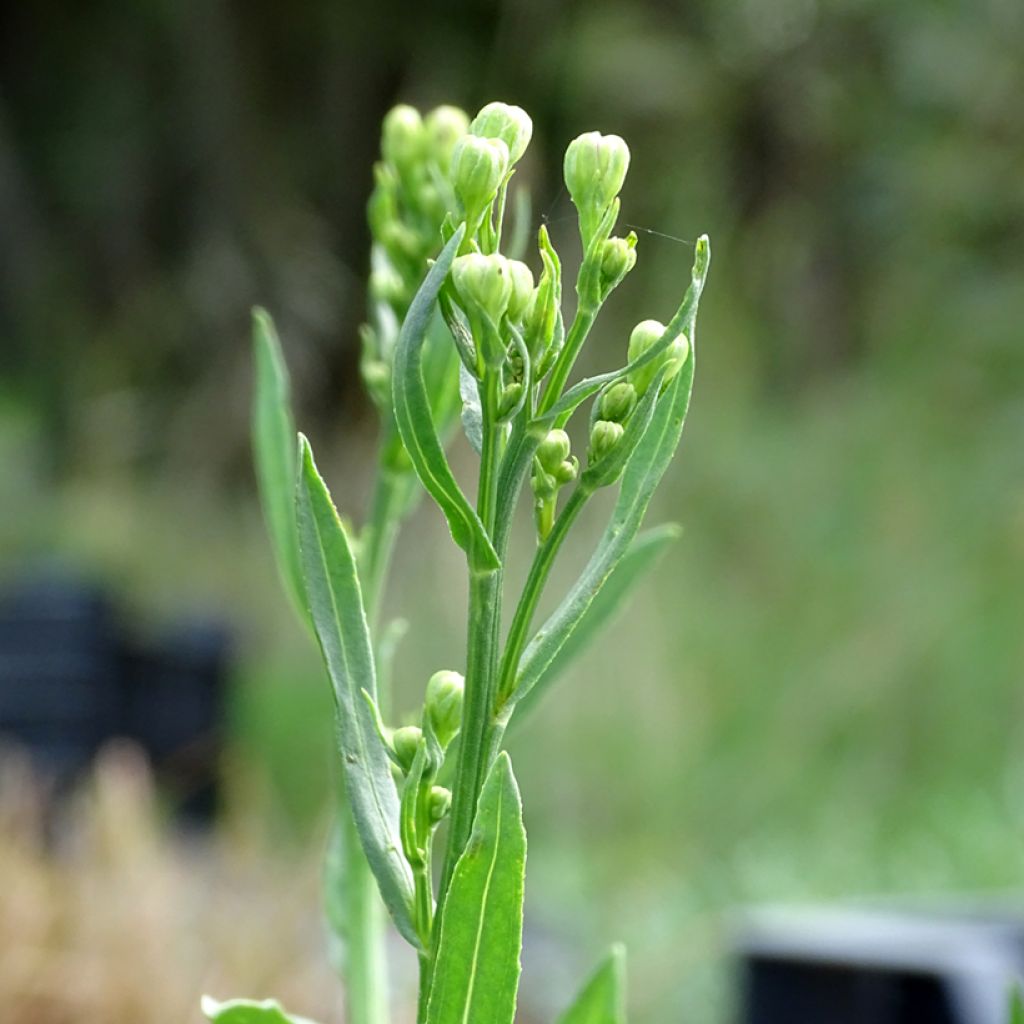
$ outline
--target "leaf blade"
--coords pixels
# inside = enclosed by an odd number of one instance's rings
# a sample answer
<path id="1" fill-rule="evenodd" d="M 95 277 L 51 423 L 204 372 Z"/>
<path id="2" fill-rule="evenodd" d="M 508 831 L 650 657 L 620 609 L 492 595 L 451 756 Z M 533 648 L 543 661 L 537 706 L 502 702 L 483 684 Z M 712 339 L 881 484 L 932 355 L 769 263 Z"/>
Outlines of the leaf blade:
<path id="1" fill-rule="evenodd" d="M 526 836 L 522 821 L 521 801 L 507 752 L 502 752 L 492 765 L 481 793 L 471 839 L 456 864 L 442 913 L 441 932 L 427 1012 L 427 1024 L 513 1024 L 519 976 L 526 849 Z"/>
<path id="2" fill-rule="evenodd" d="M 558 1024 L 625 1024 L 626 1019 L 625 992 L 625 948 L 620 944 L 616 944 L 582 989 L 574 1002 L 558 1020 Z"/>
<path id="3" fill-rule="evenodd" d="M 279 574 L 286 591 L 297 611 L 305 619 L 305 596 L 299 557 L 294 497 L 298 465 L 297 460 L 296 435 L 290 397 L 290 380 L 274 323 L 268 312 L 258 307 L 252 312 L 252 334 L 254 369 L 254 398 L 252 406 L 251 440 L 260 498 Z"/>
<path id="4" fill-rule="evenodd" d="M 431 404 L 423 379 L 423 346 L 440 290 L 454 259 L 465 230 L 463 224 L 444 247 L 414 298 L 400 332 L 395 354 L 392 386 L 395 417 L 402 440 L 418 476 L 445 516 L 454 541 L 467 552 L 476 569 L 497 569 L 500 563 L 483 525 L 455 479 L 448 462 L 431 414 Z"/>
<path id="5" fill-rule="evenodd" d="M 402 854 L 399 829 L 399 803 L 389 761 L 369 709 L 359 692 L 364 689 L 376 698 L 375 666 L 354 556 L 345 531 L 325 485 L 316 468 L 309 442 L 302 436 L 297 501 L 300 551 L 311 618 L 334 692 L 341 759 L 347 793 L 362 847 L 385 903 L 401 934 L 416 947 L 420 945 L 412 919 L 413 886 L 412 873 Z"/>

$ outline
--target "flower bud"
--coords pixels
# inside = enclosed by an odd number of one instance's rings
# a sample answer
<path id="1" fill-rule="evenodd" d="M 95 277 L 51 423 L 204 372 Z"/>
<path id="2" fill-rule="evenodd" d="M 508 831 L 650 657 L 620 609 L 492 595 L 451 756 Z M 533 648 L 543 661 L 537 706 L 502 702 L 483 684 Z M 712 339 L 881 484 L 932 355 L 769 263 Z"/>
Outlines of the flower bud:
<path id="1" fill-rule="evenodd" d="M 425 700 L 425 711 L 432 728 L 439 742 L 444 749 L 460 729 L 464 691 L 464 680 L 462 675 L 454 671 L 442 670 L 433 674 L 427 684 Z"/>
<path id="2" fill-rule="evenodd" d="M 512 284 L 512 291 L 507 312 L 508 318 L 515 323 L 521 322 L 529 311 L 534 295 L 534 281 L 532 272 L 526 264 L 518 260 L 508 259 L 507 265 Z"/>
<path id="3" fill-rule="evenodd" d="M 515 381 L 504 387 L 498 404 L 497 415 L 498 420 L 503 420 L 507 417 L 511 417 L 514 411 L 520 404 L 523 392 L 523 386 L 521 382 Z"/>
<path id="4" fill-rule="evenodd" d="M 562 462 L 568 458 L 571 450 L 571 442 L 567 433 L 561 429 L 551 429 L 537 448 L 536 457 L 546 472 L 553 473 Z"/>
<path id="5" fill-rule="evenodd" d="M 575 480 L 578 475 L 579 465 L 578 460 L 574 455 L 562 462 L 553 470 L 553 475 L 559 487 Z"/>
<path id="6" fill-rule="evenodd" d="M 635 233 L 631 232 L 627 238 L 613 237 L 606 239 L 601 246 L 600 278 L 602 289 L 606 291 L 616 284 L 634 267 L 637 257 L 635 248 L 637 240 Z"/>
<path id="7" fill-rule="evenodd" d="M 431 822 L 435 824 L 441 821 L 449 812 L 453 795 L 447 788 L 439 786 L 432 786 L 428 798 L 428 811 Z"/>
<path id="8" fill-rule="evenodd" d="M 685 333 L 680 333 L 671 343 L 662 356 L 633 372 L 630 378 L 639 396 L 643 395 L 662 366 L 668 367 L 662 384 L 667 384 L 679 371 L 685 363 L 689 353 L 689 341 Z M 661 322 L 654 320 L 645 320 L 635 327 L 630 336 L 628 348 L 628 360 L 632 362 L 639 358 L 661 339 L 667 329 Z"/>
<path id="9" fill-rule="evenodd" d="M 620 423 L 606 420 L 598 420 L 594 425 L 590 435 L 590 443 L 588 453 L 588 462 L 592 465 L 599 462 L 612 451 L 621 439 L 624 433 L 624 428 Z"/>
<path id="10" fill-rule="evenodd" d="M 411 768 L 422 738 L 422 730 L 416 726 L 405 726 L 395 730 L 392 736 L 392 748 L 403 772 L 407 774 Z"/>
<path id="11" fill-rule="evenodd" d="M 482 108 L 470 124 L 469 131 L 475 136 L 491 139 L 499 139 L 505 143 L 508 149 L 510 167 L 519 161 L 531 140 L 533 128 L 532 121 L 528 114 L 520 107 L 499 102 L 491 102 Z"/>
<path id="12" fill-rule="evenodd" d="M 471 318 L 478 308 L 497 323 L 508 308 L 512 295 L 513 283 L 507 259 L 499 254 L 470 253 L 456 258 L 452 268 L 452 277 L 457 292 Z"/>
<path id="13" fill-rule="evenodd" d="M 443 172 L 447 173 L 450 167 L 454 149 L 459 139 L 468 133 L 469 119 L 467 114 L 459 108 L 451 105 L 441 105 L 429 112 L 424 122 L 425 133 L 431 154 Z"/>
<path id="14" fill-rule="evenodd" d="M 596 131 L 583 134 L 571 142 L 567 149 L 564 160 L 564 175 L 566 186 L 579 213 L 581 229 L 585 243 L 589 241 L 602 215 L 621 190 L 629 166 L 630 154 L 625 141 L 617 135 L 603 135 Z"/>
<path id="15" fill-rule="evenodd" d="M 473 135 L 464 135 L 455 145 L 451 161 L 451 174 L 456 194 L 463 206 L 469 219 L 475 219 L 493 199 L 507 171 L 509 162 L 508 146 L 500 139 L 479 138 Z"/>
<path id="16" fill-rule="evenodd" d="M 620 381 L 610 387 L 602 394 L 599 404 L 600 419 L 620 423 L 624 423 L 635 407 L 637 402 L 637 393 L 635 387 L 627 381 Z"/>
<path id="17" fill-rule="evenodd" d="M 381 149 L 385 160 L 400 168 L 407 167 L 418 159 L 421 154 L 424 137 L 423 123 L 419 112 L 411 106 L 401 104 L 391 109 L 383 120 Z"/>
<path id="18" fill-rule="evenodd" d="M 369 288 L 370 293 L 374 299 L 394 305 L 400 304 L 405 296 L 405 284 L 399 272 L 388 263 L 384 263 L 370 273 Z"/>

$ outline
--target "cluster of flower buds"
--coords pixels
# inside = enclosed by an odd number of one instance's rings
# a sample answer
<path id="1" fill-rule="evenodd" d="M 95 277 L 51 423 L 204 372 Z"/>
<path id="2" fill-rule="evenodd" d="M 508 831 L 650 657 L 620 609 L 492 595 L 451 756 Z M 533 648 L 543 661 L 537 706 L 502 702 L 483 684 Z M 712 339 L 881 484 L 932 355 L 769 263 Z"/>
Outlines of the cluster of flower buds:
<path id="1" fill-rule="evenodd" d="M 468 228 L 468 237 L 473 238 L 484 227 L 484 234 L 492 234 L 490 215 L 495 200 L 503 194 L 512 170 L 523 155 L 532 137 L 532 120 L 520 107 L 494 101 L 483 107 L 469 125 L 468 134 L 459 140 L 453 152 L 450 171 L 452 183 Z M 486 251 L 494 251 L 495 245 L 486 244 Z"/>
<path id="2" fill-rule="evenodd" d="M 368 205 L 368 217 L 373 239 L 369 292 L 374 310 L 373 324 L 362 327 L 363 353 L 361 368 L 365 384 L 378 404 L 388 404 L 392 353 L 399 326 L 422 279 L 426 262 L 439 248 L 441 225 L 453 202 L 448 180 L 456 147 L 469 130 L 469 116 L 456 106 L 439 106 L 423 117 L 413 106 L 397 105 L 386 115 L 382 128 L 381 159 L 374 167 L 375 185 Z"/>
<path id="3" fill-rule="evenodd" d="M 575 480 L 579 472 L 578 459 L 570 454 L 571 450 L 570 438 L 564 430 L 552 429 L 538 447 L 534 458 L 531 485 L 534 496 L 534 507 L 536 527 L 539 539 L 543 542 L 550 533 L 554 522 L 558 491 L 566 484 Z"/>

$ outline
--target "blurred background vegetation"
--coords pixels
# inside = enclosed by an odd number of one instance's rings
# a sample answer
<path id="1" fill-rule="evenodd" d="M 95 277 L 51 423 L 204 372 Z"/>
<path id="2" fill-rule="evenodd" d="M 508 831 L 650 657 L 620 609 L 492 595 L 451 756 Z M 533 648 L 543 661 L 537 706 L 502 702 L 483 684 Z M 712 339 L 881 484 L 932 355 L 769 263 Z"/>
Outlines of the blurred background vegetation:
<path id="1" fill-rule="evenodd" d="M 702 313 L 701 365 L 685 443 L 650 520 L 680 519 L 686 532 L 641 598 L 512 742 L 528 813 L 535 951 L 565 943 L 569 975 L 614 937 L 630 942 L 636 1021 L 723 1020 L 729 996 L 720 971 L 728 908 L 747 902 L 893 893 L 999 892 L 1020 883 L 1024 809 L 1024 454 L 1024 7 L 1016 0 L 527 0 L 497 5 L 468 0 L 437 8 L 388 0 L 365 6 L 334 0 L 69 5 L 13 4 L 0 21 L 0 566 L 61 555 L 117 584 L 145 619 L 185 603 L 228 613 L 243 641 L 233 701 L 231 759 L 280 856 L 304 859 L 322 836 L 331 712 L 317 661 L 279 592 L 257 507 L 248 454 L 248 308 L 259 301 L 277 316 L 293 375 L 300 421 L 329 459 L 333 493 L 353 516 L 364 506 L 374 423 L 356 371 L 369 239 L 363 216 L 382 114 L 396 101 L 476 107 L 495 97 L 523 105 L 535 116 L 535 141 L 522 173 L 570 266 L 578 243 L 559 168 L 565 143 L 592 127 L 624 135 L 634 152 L 622 219 L 641 230 L 639 267 L 616 294 L 586 359 L 602 367 L 620 359 L 632 323 L 671 314 L 689 270 L 690 238 L 709 232 L 715 259 Z M 433 668 L 461 665 L 464 594 L 440 518 L 425 505 L 403 538 L 390 610 L 415 621 L 398 659 L 399 686 L 412 700 Z M 540 1010 L 561 996 L 566 980 L 528 948 L 524 986 Z M 565 576 L 586 557 L 585 538 L 565 562 Z"/>

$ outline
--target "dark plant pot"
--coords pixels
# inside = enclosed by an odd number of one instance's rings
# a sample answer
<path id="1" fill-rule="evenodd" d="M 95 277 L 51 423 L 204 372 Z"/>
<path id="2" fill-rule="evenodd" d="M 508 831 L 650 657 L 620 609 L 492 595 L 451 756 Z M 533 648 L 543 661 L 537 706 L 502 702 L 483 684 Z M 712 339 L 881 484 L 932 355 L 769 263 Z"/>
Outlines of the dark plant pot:
<path id="1" fill-rule="evenodd" d="M 758 911 L 745 917 L 737 929 L 734 948 L 738 959 L 742 996 L 740 1024 L 1006 1024 L 1010 984 L 1024 972 L 1024 919 L 987 914 L 855 909 L 791 910 L 782 908 Z"/>

